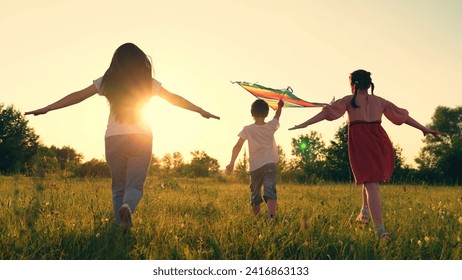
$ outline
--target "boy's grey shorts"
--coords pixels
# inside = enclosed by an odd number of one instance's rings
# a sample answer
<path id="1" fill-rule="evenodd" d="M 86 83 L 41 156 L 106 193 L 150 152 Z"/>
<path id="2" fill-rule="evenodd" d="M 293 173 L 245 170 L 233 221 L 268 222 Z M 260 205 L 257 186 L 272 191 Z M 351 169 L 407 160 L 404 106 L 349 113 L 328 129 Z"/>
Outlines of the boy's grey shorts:
<path id="1" fill-rule="evenodd" d="M 263 185 L 264 192 L 263 196 L 265 203 L 268 199 L 277 200 L 276 181 L 276 163 L 270 163 L 250 172 L 250 176 L 251 182 L 250 186 L 251 194 L 251 200 L 250 198 L 251 205 L 257 205 L 262 204 L 263 200 L 261 196 L 261 186 Z"/>

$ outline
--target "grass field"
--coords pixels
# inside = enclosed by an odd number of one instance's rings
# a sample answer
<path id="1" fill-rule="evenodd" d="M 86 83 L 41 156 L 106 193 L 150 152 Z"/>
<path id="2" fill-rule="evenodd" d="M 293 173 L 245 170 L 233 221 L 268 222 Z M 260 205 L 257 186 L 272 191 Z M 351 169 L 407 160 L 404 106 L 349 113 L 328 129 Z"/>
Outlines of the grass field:
<path id="1" fill-rule="evenodd" d="M 378 242 L 371 226 L 362 227 L 352 222 L 360 208 L 360 188 L 352 184 L 342 185 L 310 185 L 278 184 L 278 218 L 276 224 L 268 223 L 265 218 L 256 219 L 250 212 L 248 186 L 228 179 L 183 179 L 149 178 L 146 184 L 144 196 L 134 215 L 134 226 L 128 233 L 113 224 L 110 185 L 110 179 L 76 179 L 50 178 L 40 179 L 20 177 L 0 177 L 0 247 L 0 259 L 7 260 L 36 259 L 60 260 L 153 259 L 188 259 L 198 260 L 207 259 L 228 260 L 241 259 L 302 260 L 306 259 L 321 260 L 389 259 L 396 260 L 419 259 L 445 260 L 462 259 L 462 187 L 434 187 L 391 185 L 382 187 L 384 219 L 387 228 L 392 233 L 393 241 L 385 246 Z"/>

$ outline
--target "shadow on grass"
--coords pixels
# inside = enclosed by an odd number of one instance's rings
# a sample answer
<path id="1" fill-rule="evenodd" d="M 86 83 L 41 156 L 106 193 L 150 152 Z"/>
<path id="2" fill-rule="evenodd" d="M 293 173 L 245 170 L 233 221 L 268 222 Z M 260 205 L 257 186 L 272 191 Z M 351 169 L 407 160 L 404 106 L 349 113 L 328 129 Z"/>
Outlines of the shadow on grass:
<path id="1" fill-rule="evenodd" d="M 122 229 L 118 226 L 114 224 L 108 224 L 97 227 L 89 234 L 82 235 L 77 233 L 69 233 L 63 236 L 60 243 L 60 250 L 64 256 L 59 259 L 80 260 L 125 260 L 132 259 L 131 253 L 136 244 L 136 239 L 134 235 L 131 231 Z"/>
<path id="2" fill-rule="evenodd" d="M 94 226 L 82 228 L 75 226 L 69 229 L 69 223 L 59 215 L 59 211 L 45 209 L 44 192 L 45 188 L 40 180 L 33 184 L 32 195 L 26 196 L 20 188 L 15 188 L 11 202 L 7 207 L 12 210 L 8 211 L 7 221 L 0 221 L 0 259 L 9 260 L 125 260 L 134 258 L 133 252 L 136 244 L 136 239 L 132 231 L 122 229 L 104 218 L 108 213 L 93 213 Z M 49 221 L 44 228 L 44 218 Z"/>

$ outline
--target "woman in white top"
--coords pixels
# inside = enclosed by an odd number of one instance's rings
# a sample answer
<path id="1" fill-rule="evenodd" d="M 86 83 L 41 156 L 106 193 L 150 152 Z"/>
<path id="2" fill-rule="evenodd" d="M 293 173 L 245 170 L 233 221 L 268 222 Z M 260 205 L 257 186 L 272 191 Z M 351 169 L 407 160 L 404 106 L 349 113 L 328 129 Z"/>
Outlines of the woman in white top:
<path id="1" fill-rule="evenodd" d="M 110 65 L 103 77 L 97 79 L 89 86 L 79 91 L 74 92 L 55 102 L 43 108 L 28 112 L 24 114 L 40 115 L 58 109 L 76 104 L 98 93 L 106 97 L 110 106 L 110 113 L 105 138 L 106 160 L 111 171 L 114 214 L 116 223 L 129 228 L 132 224 L 132 214 L 143 195 L 143 187 L 147 174 L 152 156 L 152 133 L 150 127 L 143 122 L 140 110 L 152 96 L 157 95 L 166 100 L 173 105 L 201 114 L 204 118 L 220 118 L 197 106 L 180 96 L 170 92 L 161 86 L 159 82 L 152 77 L 152 68 L 151 63 L 147 55 L 133 43 L 125 43 L 115 51 Z"/>

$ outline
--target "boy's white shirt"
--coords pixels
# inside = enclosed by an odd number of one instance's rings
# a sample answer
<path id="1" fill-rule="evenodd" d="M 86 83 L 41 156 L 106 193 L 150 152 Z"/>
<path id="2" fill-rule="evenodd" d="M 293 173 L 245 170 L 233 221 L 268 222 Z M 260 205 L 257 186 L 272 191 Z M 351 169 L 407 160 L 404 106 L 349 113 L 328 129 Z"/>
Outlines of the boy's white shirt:
<path id="1" fill-rule="evenodd" d="M 249 153 L 249 163 L 250 171 L 255 170 L 269 163 L 276 163 L 279 161 L 279 157 L 276 143 L 275 139 L 274 134 L 280 125 L 278 119 L 273 118 L 273 119 L 264 125 L 260 125 L 252 124 L 244 127 L 242 131 L 237 135 L 241 138 L 248 141 Z"/>
<path id="2" fill-rule="evenodd" d="M 152 137 L 152 130 L 150 126 L 141 119 L 139 122 L 127 124 L 118 122 L 112 114 L 109 114 L 108 122 L 106 131 L 105 138 L 116 135 L 133 134 L 138 134 L 147 136 Z M 152 91 L 153 95 L 157 94 L 161 88 L 161 83 L 154 79 L 153 80 L 152 87 Z M 102 77 L 101 77 L 93 81 L 93 83 L 96 87 L 98 91 L 98 94 L 104 96 L 101 90 Z"/>

